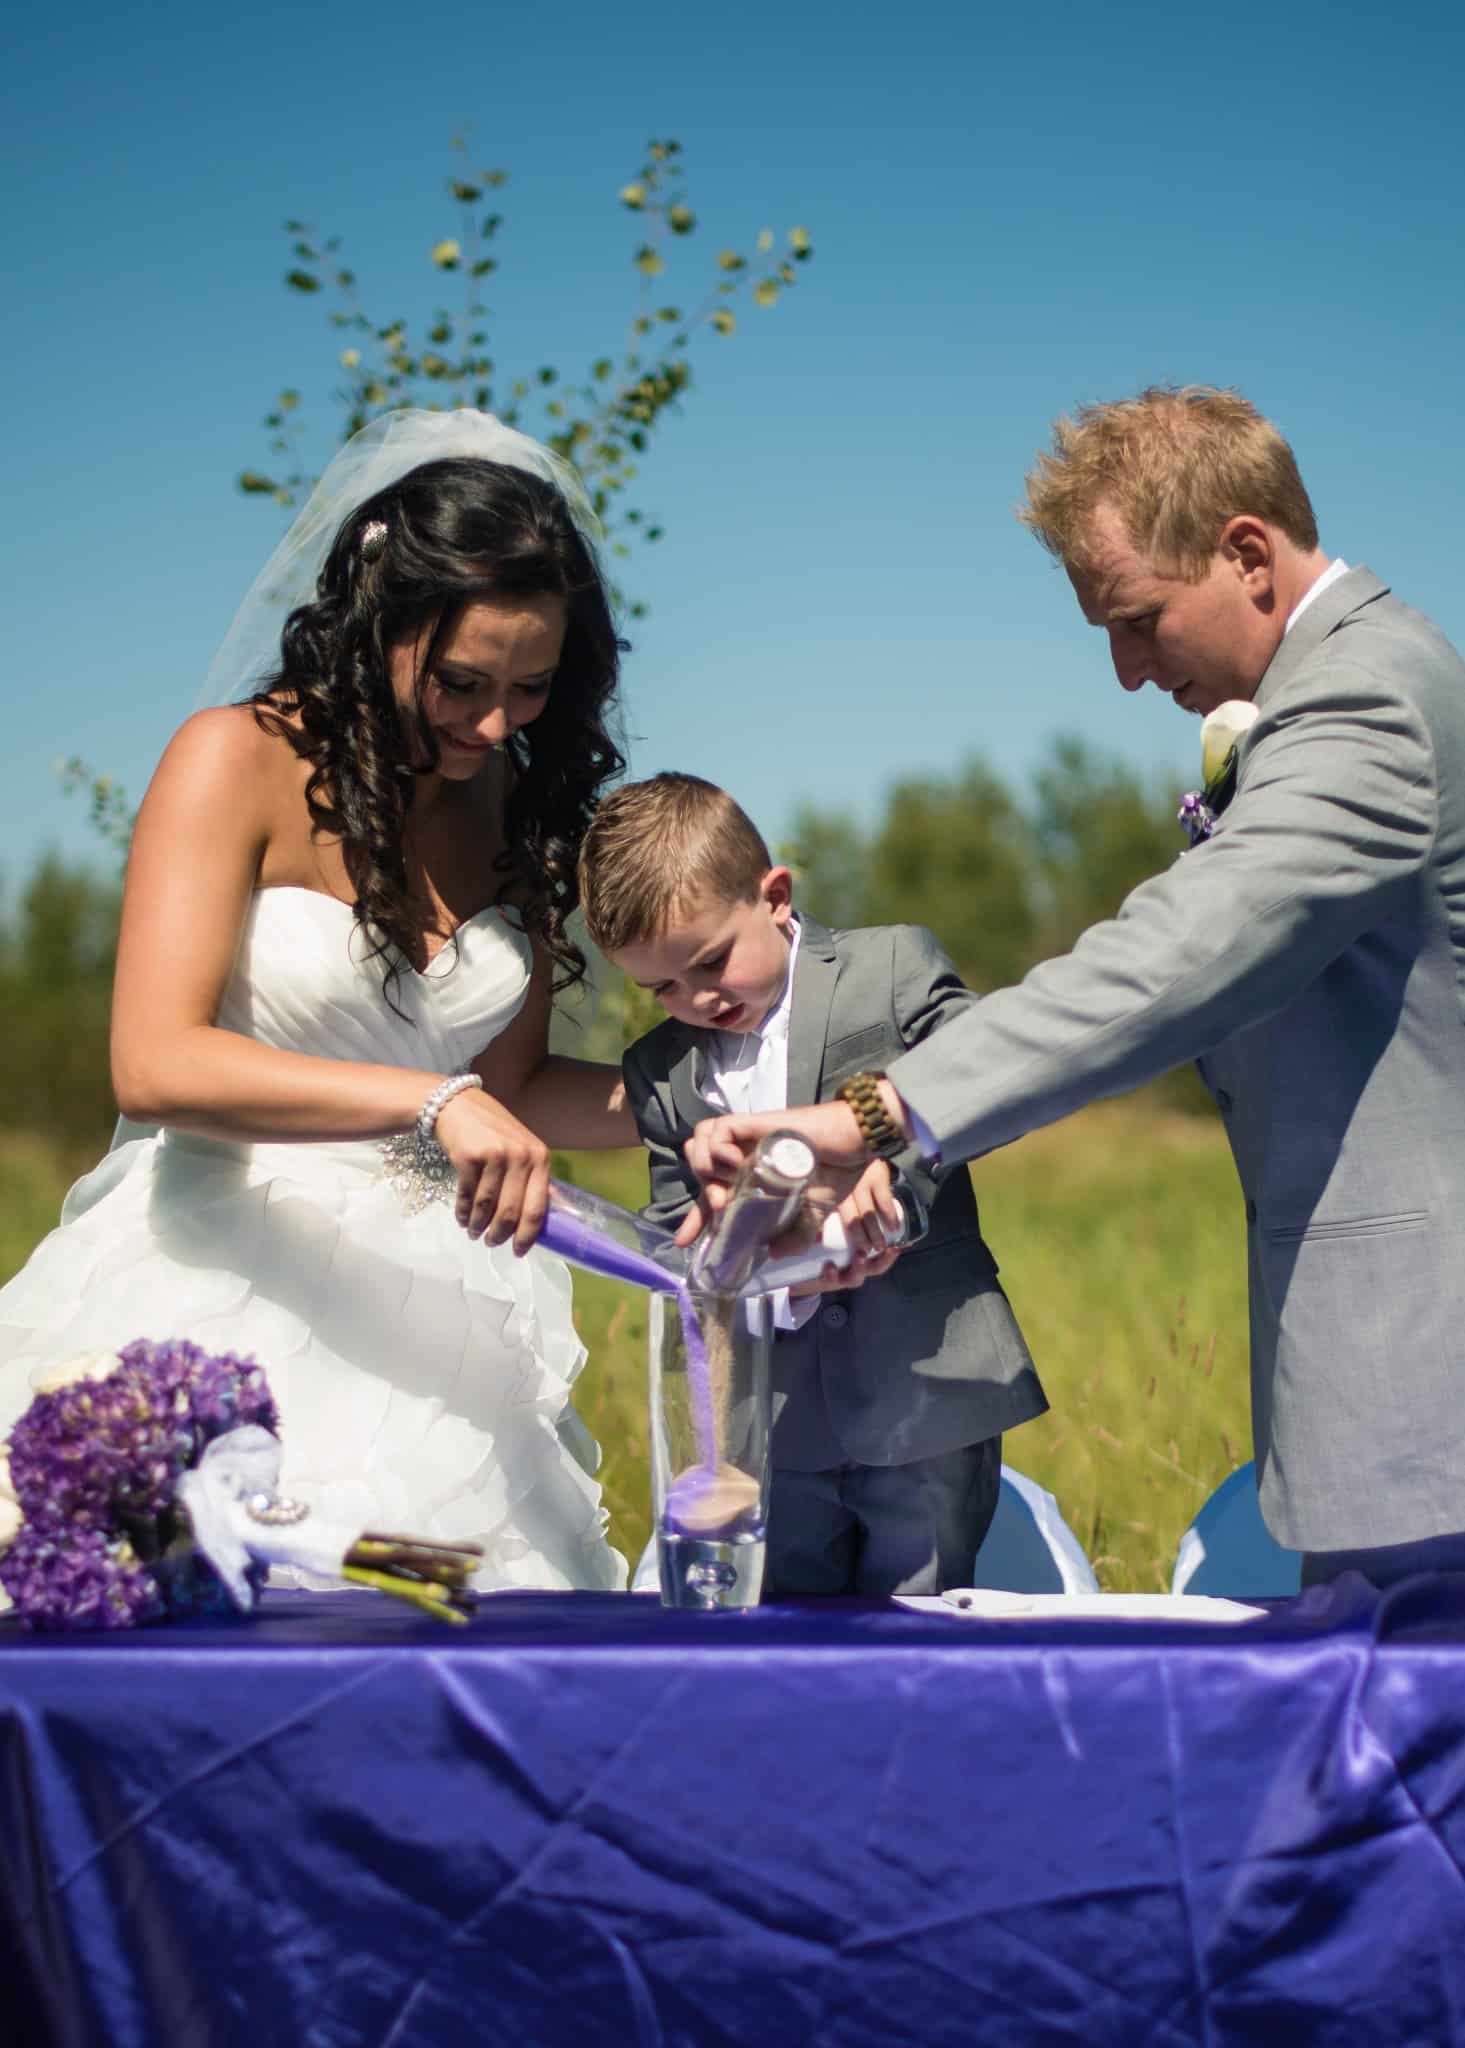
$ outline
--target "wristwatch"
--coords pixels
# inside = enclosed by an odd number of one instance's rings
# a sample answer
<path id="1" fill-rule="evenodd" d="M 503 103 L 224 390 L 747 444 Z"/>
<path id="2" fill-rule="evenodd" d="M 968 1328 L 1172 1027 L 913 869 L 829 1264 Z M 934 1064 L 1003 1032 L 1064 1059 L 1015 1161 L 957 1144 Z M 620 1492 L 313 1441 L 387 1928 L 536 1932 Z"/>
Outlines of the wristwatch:
<path id="1" fill-rule="evenodd" d="M 854 1073 L 835 1090 L 836 1097 L 846 1103 L 854 1114 L 867 1150 L 877 1157 L 889 1160 L 905 1150 L 908 1142 L 901 1128 L 891 1117 L 880 1096 L 878 1082 L 885 1078 L 884 1070 L 874 1069 Z"/>

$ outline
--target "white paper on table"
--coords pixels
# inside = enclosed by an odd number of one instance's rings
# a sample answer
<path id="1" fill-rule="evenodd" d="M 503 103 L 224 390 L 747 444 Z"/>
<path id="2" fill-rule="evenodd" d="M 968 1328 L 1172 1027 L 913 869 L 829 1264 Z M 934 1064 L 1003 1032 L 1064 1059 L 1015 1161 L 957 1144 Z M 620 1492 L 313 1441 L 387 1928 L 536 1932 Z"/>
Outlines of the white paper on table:
<path id="1" fill-rule="evenodd" d="M 1268 1609 L 1224 1597 L 1183 1594 L 1026 1594 L 982 1588 L 955 1588 L 936 1596 L 893 1596 L 899 1604 L 918 1611 L 974 1619 L 1045 1619 L 1152 1620 L 1234 1624 L 1264 1615 Z"/>

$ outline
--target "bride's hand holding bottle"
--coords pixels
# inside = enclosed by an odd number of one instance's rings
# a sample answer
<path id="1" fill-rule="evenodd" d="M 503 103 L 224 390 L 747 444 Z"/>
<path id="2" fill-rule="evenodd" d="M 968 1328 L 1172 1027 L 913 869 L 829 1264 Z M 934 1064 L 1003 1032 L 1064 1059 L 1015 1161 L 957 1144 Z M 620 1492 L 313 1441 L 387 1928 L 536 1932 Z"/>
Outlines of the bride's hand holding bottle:
<path id="1" fill-rule="evenodd" d="M 525 1252 L 539 1236 L 548 1204 L 551 1157 L 549 1146 L 499 1100 L 480 1089 L 467 1089 L 449 1099 L 436 1118 L 434 1134 L 457 1172 L 456 1219 L 469 1235 L 496 1246 L 512 1238 L 515 1253 Z"/>

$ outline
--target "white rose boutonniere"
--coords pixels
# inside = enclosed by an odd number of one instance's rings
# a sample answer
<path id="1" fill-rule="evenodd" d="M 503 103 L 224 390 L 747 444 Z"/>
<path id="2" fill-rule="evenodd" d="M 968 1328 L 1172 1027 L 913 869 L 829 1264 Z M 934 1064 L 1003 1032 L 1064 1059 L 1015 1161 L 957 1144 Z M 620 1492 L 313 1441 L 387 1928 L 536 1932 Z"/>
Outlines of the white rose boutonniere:
<path id="1" fill-rule="evenodd" d="M 1250 730 L 1260 715 L 1257 705 L 1249 700 L 1227 700 L 1206 716 L 1201 729 L 1203 780 L 1208 786 L 1219 779 L 1233 763 L 1236 746 L 1243 735 Z"/>
<path id="2" fill-rule="evenodd" d="M 1260 715 L 1257 705 L 1247 700 L 1227 700 L 1206 716 L 1201 731 L 1203 788 L 1185 793 L 1176 816 L 1195 846 L 1212 835 L 1219 815 L 1234 791 L 1238 744 Z"/>

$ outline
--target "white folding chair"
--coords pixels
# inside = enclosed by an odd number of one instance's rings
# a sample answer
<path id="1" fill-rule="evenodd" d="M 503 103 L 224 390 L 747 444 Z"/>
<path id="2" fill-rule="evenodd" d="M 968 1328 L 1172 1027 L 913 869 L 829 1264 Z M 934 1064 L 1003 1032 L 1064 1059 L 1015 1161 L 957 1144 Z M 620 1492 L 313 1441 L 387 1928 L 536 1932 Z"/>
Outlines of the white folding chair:
<path id="1" fill-rule="evenodd" d="M 971 1583 L 973 1587 L 1018 1592 L 1079 1594 L 1101 1591 L 1090 1561 L 1063 1516 L 1054 1496 L 1024 1475 L 1004 1465 L 996 1513 L 976 1556 Z"/>
<path id="2" fill-rule="evenodd" d="M 1255 1464 L 1250 1460 L 1231 1474 L 1212 1494 L 1181 1538 L 1172 1579 L 1171 1592 L 1234 1597 L 1288 1597 L 1300 1591 L 1301 1553 L 1281 1547 L 1266 1528 L 1259 1509 Z"/>

